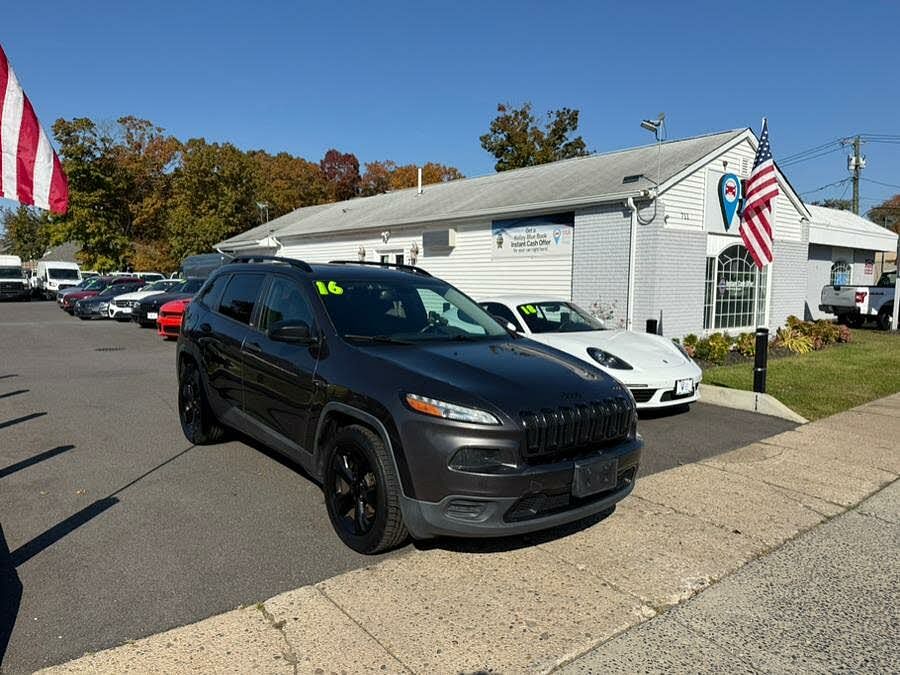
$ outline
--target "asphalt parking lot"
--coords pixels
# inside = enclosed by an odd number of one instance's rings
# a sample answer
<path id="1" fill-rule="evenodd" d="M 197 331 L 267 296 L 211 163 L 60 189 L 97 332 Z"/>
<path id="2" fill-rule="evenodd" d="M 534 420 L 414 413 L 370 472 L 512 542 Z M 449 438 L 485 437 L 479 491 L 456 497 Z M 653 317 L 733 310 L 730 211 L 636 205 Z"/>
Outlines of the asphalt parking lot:
<path id="1" fill-rule="evenodd" d="M 175 411 L 174 345 L 132 324 L 78 321 L 58 310 L 53 302 L 0 304 L 0 671 L 26 672 L 247 604 L 372 563 L 376 558 L 360 556 L 344 546 L 330 528 L 319 490 L 295 466 L 266 451 L 236 440 L 219 446 L 191 447 L 182 436 Z M 643 417 L 639 427 L 646 440 L 643 475 L 724 452 L 793 427 L 790 422 L 698 403 L 688 412 Z M 403 555 L 410 547 L 389 554 Z"/>

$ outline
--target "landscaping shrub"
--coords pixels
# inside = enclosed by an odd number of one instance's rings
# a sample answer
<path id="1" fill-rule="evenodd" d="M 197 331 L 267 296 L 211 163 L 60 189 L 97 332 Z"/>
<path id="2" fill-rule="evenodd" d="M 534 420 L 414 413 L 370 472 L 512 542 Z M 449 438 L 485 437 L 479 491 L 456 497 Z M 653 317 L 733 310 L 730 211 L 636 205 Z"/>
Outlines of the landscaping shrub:
<path id="1" fill-rule="evenodd" d="M 755 356 L 756 338 L 755 334 L 746 332 L 739 335 L 735 342 L 735 348 L 743 357 L 751 357 Z"/>
<path id="2" fill-rule="evenodd" d="M 811 352 L 815 347 L 815 341 L 810 335 L 806 334 L 798 327 L 792 327 L 788 325 L 777 330 L 773 346 L 781 347 L 796 354 L 805 354 Z"/>
<path id="3" fill-rule="evenodd" d="M 769 345 L 769 350 L 775 350 L 776 355 L 784 355 L 788 352 L 795 354 L 804 354 L 821 349 L 833 344 L 850 342 L 852 338 L 851 330 L 846 326 L 840 326 L 828 321 L 804 321 L 795 316 L 789 316 L 784 327 L 778 329 Z M 735 338 L 718 331 L 702 339 L 693 334 L 686 335 L 680 343 L 691 357 L 711 365 L 721 365 L 730 361 L 740 360 L 737 356 L 749 359 L 755 356 L 756 337 L 754 333 L 742 333 Z M 729 359 L 731 352 L 737 353 Z"/>

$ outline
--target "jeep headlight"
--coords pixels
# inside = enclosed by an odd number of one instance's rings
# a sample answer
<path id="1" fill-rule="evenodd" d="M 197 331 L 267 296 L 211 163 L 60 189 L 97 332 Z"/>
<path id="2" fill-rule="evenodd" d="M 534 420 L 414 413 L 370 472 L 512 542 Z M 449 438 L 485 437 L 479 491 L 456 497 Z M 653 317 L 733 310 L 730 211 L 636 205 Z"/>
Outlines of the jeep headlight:
<path id="1" fill-rule="evenodd" d="M 430 416 L 457 421 L 489 425 L 499 425 L 502 423 L 492 414 L 483 410 L 459 405 L 415 394 L 406 394 L 405 401 L 412 410 Z"/>
<path id="2" fill-rule="evenodd" d="M 632 366 L 618 357 L 610 353 L 600 349 L 591 347 L 587 351 L 590 356 L 599 364 L 607 368 L 619 370 L 633 370 Z"/>

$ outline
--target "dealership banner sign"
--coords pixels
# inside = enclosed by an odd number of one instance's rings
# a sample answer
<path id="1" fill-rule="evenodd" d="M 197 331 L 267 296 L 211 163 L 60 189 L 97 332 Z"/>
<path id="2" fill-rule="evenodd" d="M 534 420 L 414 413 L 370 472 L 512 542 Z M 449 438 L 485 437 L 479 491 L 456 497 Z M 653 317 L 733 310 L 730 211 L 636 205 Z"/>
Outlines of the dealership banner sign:
<path id="1" fill-rule="evenodd" d="M 572 247 L 574 227 L 574 212 L 524 218 L 492 221 L 492 258 L 537 258 L 568 257 L 572 256 Z"/>

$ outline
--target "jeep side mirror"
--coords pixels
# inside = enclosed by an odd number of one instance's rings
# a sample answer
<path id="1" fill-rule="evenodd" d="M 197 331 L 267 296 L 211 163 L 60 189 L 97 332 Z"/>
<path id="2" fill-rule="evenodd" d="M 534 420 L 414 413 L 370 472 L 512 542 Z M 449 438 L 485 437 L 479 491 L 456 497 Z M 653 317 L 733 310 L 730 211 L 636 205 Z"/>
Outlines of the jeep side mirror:
<path id="1" fill-rule="evenodd" d="M 316 341 L 312 334 L 309 326 L 306 322 L 300 321 L 292 322 L 279 322 L 272 325 L 267 331 L 267 335 L 271 340 L 276 341 L 294 344 L 311 344 Z"/>

